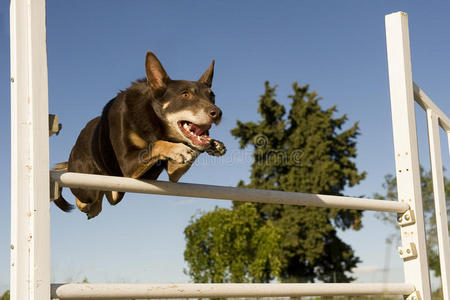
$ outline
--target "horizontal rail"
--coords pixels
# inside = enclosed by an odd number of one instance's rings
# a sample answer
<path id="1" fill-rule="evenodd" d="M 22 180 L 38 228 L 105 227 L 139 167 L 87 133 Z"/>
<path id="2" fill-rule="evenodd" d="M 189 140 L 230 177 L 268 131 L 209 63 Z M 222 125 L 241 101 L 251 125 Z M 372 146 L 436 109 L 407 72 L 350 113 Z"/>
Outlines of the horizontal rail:
<path id="1" fill-rule="evenodd" d="M 445 131 L 450 132 L 450 120 L 439 108 L 423 90 L 415 83 L 413 83 L 414 97 L 415 101 L 426 111 L 431 110 L 438 116 L 439 120 L 439 124 Z"/>
<path id="2" fill-rule="evenodd" d="M 51 171 L 51 180 L 57 183 L 61 187 L 80 188 L 107 191 L 116 191 L 191 197 L 217 199 L 238 201 L 296 205 L 338 208 L 402 213 L 409 209 L 408 204 L 392 201 L 327 195 L 286 192 L 269 190 L 253 189 L 219 186 L 198 184 L 178 183 L 174 183 L 163 181 L 140 180 L 123 177 L 96 175 L 89 174 Z"/>
<path id="3" fill-rule="evenodd" d="M 118 299 L 131 298 L 135 299 L 152 298 L 197 298 L 242 297 L 276 297 L 319 296 L 330 296 L 335 295 L 339 296 L 376 295 L 408 295 L 414 292 L 414 285 L 405 283 L 327 283 L 305 284 L 290 283 L 278 284 L 244 284 L 238 283 L 224 284 L 112 284 L 83 284 L 71 283 L 69 284 L 52 284 L 52 288 L 51 292 L 52 298 L 65 299 Z"/>

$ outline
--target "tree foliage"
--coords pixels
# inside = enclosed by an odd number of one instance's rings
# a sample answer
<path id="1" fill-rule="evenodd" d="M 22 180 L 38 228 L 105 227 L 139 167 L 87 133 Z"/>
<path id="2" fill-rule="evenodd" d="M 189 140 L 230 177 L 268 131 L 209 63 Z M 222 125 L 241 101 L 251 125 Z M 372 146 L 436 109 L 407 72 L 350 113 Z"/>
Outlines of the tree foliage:
<path id="1" fill-rule="evenodd" d="M 5 292 L 4 293 L 1 297 L 0 300 L 10 300 L 10 292 L 9 290 Z"/>
<path id="2" fill-rule="evenodd" d="M 434 271 L 436 277 L 440 276 L 440 269 L 438 249 L 437 232 L 435 210 L 434 203 L 433 184 L 431 172 L 426 172 L 422 166 L 420 170 L 422 198 L 426 229 L 427 249 L 429 268 Z M 396 177 L 388 173 L 385 177 L 385 181 L 382 185 L 385 190 L 383 195 L 378 193 L 373 196 L 379 199 L 387 199 L 397 201 L 397 190 Z M 377 217 L 399 229 L 399 227 L 395 215 L 387 213 L 378 212 Z M 445 194 L 450 196 L 450 182 L 448 178 L 444 177 Z M 450 197 L 446 196 L 447 215 L 449 215 L 450 205 Z M 388 242 L 393 242 L 393 240 L 401 238 L 396 234 L 388 237 Z M 449 231 L 450 229 L 450 222 L 449 224 Z"/>
<path id="3" fill-rule="evenodd" d="M 315 91 L 310 91 L 308 85 L 304 86 L 293 83 L 293 95 L 289 96 L 292 105 L 287 116 L 285 107 L 275 99 L 276 88 L 265 82 L 265 92 L 259 100 L 258 112 L 262 118 L 257 122 L 237 122 L 237 127 L 230 132 L 239 140 L 240 148 L 252 147 L 254 161 L 251 167 L 250 182 L 239 182 L 239 186 L 243 187 L 298 192 L 341 195 L 345 187 L 357 184 L 365 177 L 365 172 L 359 173 L 353 160 L 356 156 L 356 138 L 359 133 L 357 122 L 349 128 L 343 130 L 347 116 L 333 117 L 337 110 L 335 106 L 323 110 L 319 103 L 320 99 Z M 280 253 L 280 270 L 267 268 L 267 273 L 257 280 L 264 281 L 275 275 L 283 282 L 311 282 L 318 279 L 327 282 L 348 282 L 354 279 L 348 274 L 361 261 L 354 254 L 352 248 L 337 236 L 336 227 L 343 230 L 351 228 L 360 229 L 362 212 L 353 210 L 333 209 L 265 204 L 245 204 L 245 209 L 257 211 L 259 226 L 273 226 L 280 235 L 279 243 L 272 250 L 276 253 Z M 206 264 L 214 255 L 204 250 L 186 258 L 190 267 L 190 275 L 196 280 L 215 282 L 217 278 L 209 274 L 201 273 L 193 267 L 192 261 L 203 259 L 202 270 L 207 269 L 215 274 L 222 271 Z M 223 248 L 232 242 L 219 237 L 224 229 L 209 227 L 208 232 Z M 241 210 L 244 204 L 235 202 L 232 211 Z M 187 251 L 191 252 L 190 237 L 187 236 Z M 201 226 L 199 221 L 193 221 L 190 226 L 196 225 Z M 242 263 L 244 274 L 249 267 Z M 242 260 L 237 251 L 234 259 Z M 237 232 L 235 239 L 243 232 Z"/>
<path id="4" fill-rule="evenodd" d="M 189 225 L 185 230 L 187 245 L 185 253 L 185 258 L 190 267 L 188 273 L 195 282 L 268 282 L 280 273 L 280 255 L 279 246 L 280 236 L 276 229 L 271 222 L 262 222 L 255 208 L 251 204 L 246 203 L 233 210 L 218 207 L 213 211 L 205 213 L 198 217 L 192 219 Z"/>

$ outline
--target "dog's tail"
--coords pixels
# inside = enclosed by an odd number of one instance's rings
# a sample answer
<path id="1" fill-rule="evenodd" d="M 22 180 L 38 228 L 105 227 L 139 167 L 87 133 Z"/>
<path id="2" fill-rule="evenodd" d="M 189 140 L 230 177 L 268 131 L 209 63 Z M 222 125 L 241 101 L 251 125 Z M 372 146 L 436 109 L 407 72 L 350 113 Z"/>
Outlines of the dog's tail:
<path id="1" fill-rule="evenodd" d="M 65 212 L 69 212 L 74 209 L 74 206 L 65 200 L 62 195 L 62 188 L 63 187 L 59 188 L 59 196 L 57 199 L 53 201 L 57 206 L 58 207 Z M 55 165 L 52 169 L 54 171 L 61 171 L 61 172 L 69 170 L 68 169 L 68 162 L 63 162 Z"/>

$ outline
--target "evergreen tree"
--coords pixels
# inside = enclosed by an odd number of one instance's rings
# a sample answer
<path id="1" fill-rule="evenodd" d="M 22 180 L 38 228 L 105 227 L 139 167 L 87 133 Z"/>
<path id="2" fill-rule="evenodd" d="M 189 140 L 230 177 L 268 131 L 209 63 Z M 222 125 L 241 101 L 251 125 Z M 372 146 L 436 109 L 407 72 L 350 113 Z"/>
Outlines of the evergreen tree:
<path id="1" fill-rule="evenodd" d="M 365 177 L 365 172 L 359 173 L 352 159 L 356 157 L 356 137 L 358 133 L 358 123 L 343 131 L 343 126 L 347 120 L 346 115 L 335 119 L 336 106 L 323 110 L 319 103 L 320 99 L 315 91 L 309 91 L 309 86 L 299 86 L 294 82 L 291 108 L 287 117 L 285 107 L 275 100 L 275 89 L 266 81 L 265 90 L 259 101 L 258 113 L 263 117 L 259 122 L 237 122 L 237 127 L 230 132 L 239 140 L 241 149 L 252 145 L 254 158 L 249 183 L 239 182 L 239 186 L 253 188 L 299 192 L 341 195 L 344 188 L 356 184 Z M 247 208 L 254 207 L 258 213 L 261 225 L 272 224 L 280 234 L 280 273 L 271 273 L 284 282 L 311 282 L 318 280 L 329 282 L 348 282 L 354 279 L 348 274 L 361 261 L 354 254 L 351 246 L 343 242 L 337 235 L 336 228 L 344 230 L 350 228 L 357 229 L 361 227 L 361 211 L 266 204 L 246 204 Z M 233 210 L 240 209 L 242 203 L 234 202 Z M 192 258 L 185 257 L 191 267 Z M 208 256 L 210 252 L 204 251 L 200 254 Z M 224 239 L 218 239 L 216 243 L 224 243 Z M 215 235 L 214 231 L 210 229 L 209 234 Z"/>

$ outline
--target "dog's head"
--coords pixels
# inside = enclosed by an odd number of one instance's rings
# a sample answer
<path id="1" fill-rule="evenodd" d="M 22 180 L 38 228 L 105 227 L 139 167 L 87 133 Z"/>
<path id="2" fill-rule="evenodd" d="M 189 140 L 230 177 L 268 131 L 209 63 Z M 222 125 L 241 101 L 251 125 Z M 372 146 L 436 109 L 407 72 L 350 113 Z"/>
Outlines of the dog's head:
<path id="1" fill-rule="evenodd" d="M 146 59 L 146 71 L 147 83 L 150 89 L 152 96 L 152 106 L 158 116 L 164 124 L 169 139 L 173 141 L 186 143 L 199 150 L 204 150 L 210 146 L 209 130 L 214 122 L 217 126 L 221 120 L 222 112 L 215 104 L 215 96 L 211 89 L 214 70 L 214 60 L 198 81 L 175 80 L 171 80 L 158 59 L 152 52 L 147 52 Z"/>

